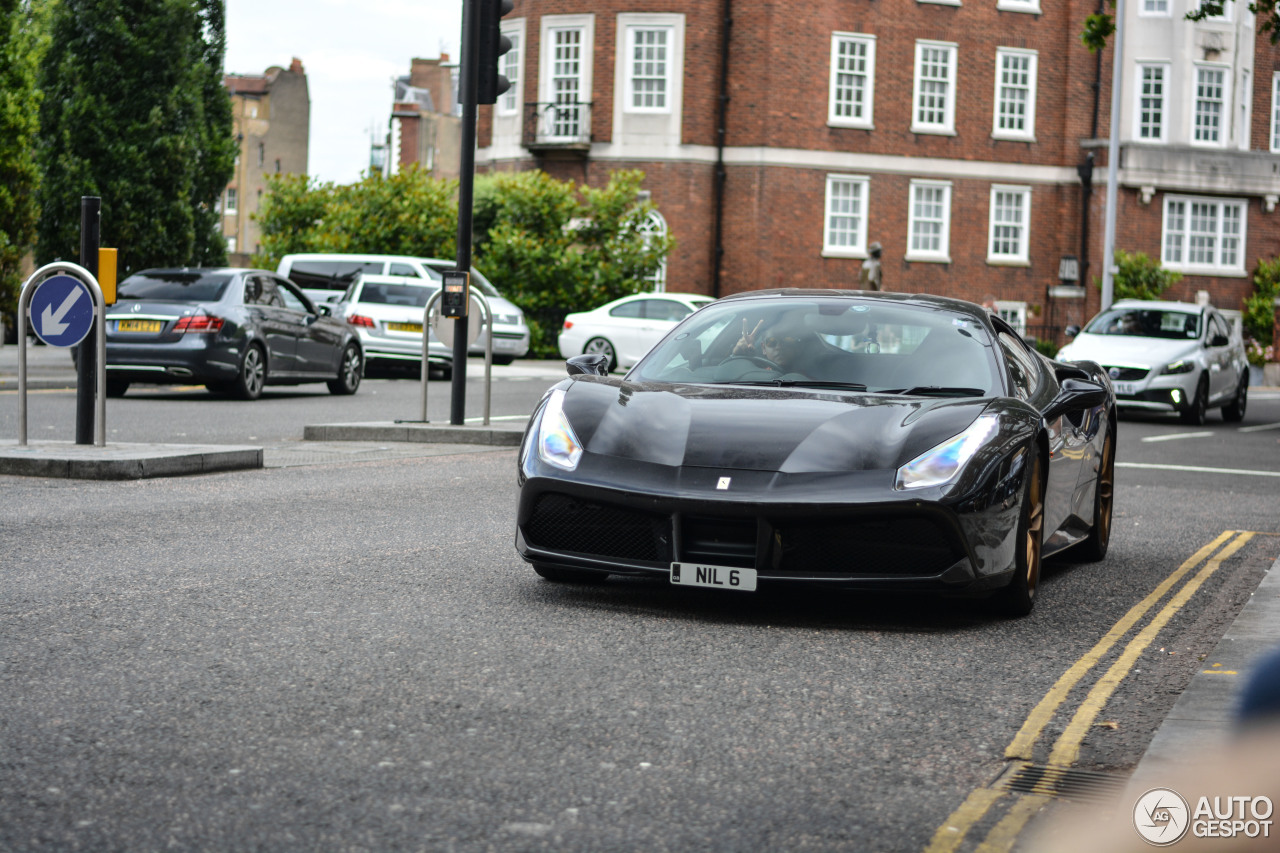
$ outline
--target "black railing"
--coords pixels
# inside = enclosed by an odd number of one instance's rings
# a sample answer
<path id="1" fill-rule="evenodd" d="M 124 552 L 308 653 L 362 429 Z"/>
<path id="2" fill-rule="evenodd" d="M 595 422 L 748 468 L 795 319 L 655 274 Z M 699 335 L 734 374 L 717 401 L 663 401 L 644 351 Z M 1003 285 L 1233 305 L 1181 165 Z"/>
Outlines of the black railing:
<path id="1" fill-rule="evenodd" d="M 572 101 L 551 103 L 525 103 L 522 133 L 522 145 L 530 149 L 563 148 L 567 149 L 588 147 L 591 140 L 591 104 Z"/>

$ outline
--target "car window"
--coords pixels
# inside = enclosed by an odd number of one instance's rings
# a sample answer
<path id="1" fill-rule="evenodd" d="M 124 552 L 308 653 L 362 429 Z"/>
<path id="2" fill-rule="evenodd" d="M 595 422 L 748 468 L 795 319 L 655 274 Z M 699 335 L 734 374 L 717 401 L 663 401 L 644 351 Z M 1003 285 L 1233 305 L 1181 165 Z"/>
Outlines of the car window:
<path id="1" fill-rule="evenodd" d="M 1186 311 L 1154 309 L 1135 307 L 1120 307 L 1106 311 L 1094 318 L 1083 331 L 1090 334 L 1171 339 L 1197 339 L 1200 335 L 1200 314 Z"/>
<path id="2" fill-rule="evenodd" d="M 1024 400 L 1029 399 L 1038 384 L 1038 373 L 1034 359 L 1027 350 L 1024 342 L 1005 331 L 1001 331 L 997 338 L 1005 357 L 1013 383 L 1014 394 Z"/>
<path id="3" fill-rule="evenodd" d="M 273 279 L 278 297 L 282 300 L 283 306 L 291 310 L 299 311 L 305 313 L 314 313 L 309 305 L 296 293 L 291 288 L 288 282 L 277 279 Z"/>
<path id="4" fill-rule="evenodd" d="M 264 276 L 260 276 L 255 279 L 259 286 L 256 301 L 260 305 L 285 308 L 283 299 L 280 294 L 275 280 L 269 278 Z"/>
<path id="5" fill-rule="evenodd" d="M 1209 338 L 1212 342 L 1213 337 L 1220 335 L 1225 336 L 1229 338 L 1229 334 L 1227 326 L 1224 320 L 1220 315 L 1212 314 L 1210 318 Z"/>
<path id="6" fill-rule="evenodd" d="M 287 275 L 291 281 L 301 287 L 322 290 L 345 291 L 355 277 L 361 274 L 381 274 L 384 266 L 384 261 L 328 260 L 297 260 L 291 266 Z"/>
<path id="7" fill-rule="evenodd" d="M 225 273 L 213 273 L 191 270 L 148 270 L 128 277 L 120 283 L 117 295 L 119 299 L 141 300 L 214 302 L 220 300 L 234 275 Z"/>
<path id="8" fill-rule="evenodd" d="M 366 282 L 358 296 L 358 303 L 402 306 L 409 307 L 425 307 L 430 297 L 438 288 L 414 285 L 370 282 Z"/>
<path id="9" fill-rule="evenodd" d="M 637 378 L 647 381 L 711 382 L 768 381 L 780 375 L 794 379 L 865 386 L 867 390 L 899 392 L 923 388 L 968 389 L 957 393 L 986 394 L 1003 387 L 992 351 L 991 335 L 979 318 L 923 306 L 834 297 L 778 301 L 749 299 L 715 302 L 691 314 L 635 367 Z M 782 353 L 784 360 L 768 355 L 770 349 Z"/>
<path id="10" fill-rule="evenodd" d="M 408 264 L 399 262 L 392 262 L 389 267 L 388 274 L 409 277 L 420 277 L 417 268 Z"/>
<path id="11" fill-rule="evenodd" d="M 610 310 L 610 316 L 624 318 L 633 318 L 638 319 L 643 317 L 643 304 L 646 300 L 634 300 L 617 306 Z"/>
<path id="12" fill-rule="evenodd" d="M 642 300 L 641 304 L 644 306 L 644 314 L 647 319 L 653 319 L 665 321 L 679 321 L 691 313 L 692 309 L 683 303 L 674 300 L 664 299 Z"/>

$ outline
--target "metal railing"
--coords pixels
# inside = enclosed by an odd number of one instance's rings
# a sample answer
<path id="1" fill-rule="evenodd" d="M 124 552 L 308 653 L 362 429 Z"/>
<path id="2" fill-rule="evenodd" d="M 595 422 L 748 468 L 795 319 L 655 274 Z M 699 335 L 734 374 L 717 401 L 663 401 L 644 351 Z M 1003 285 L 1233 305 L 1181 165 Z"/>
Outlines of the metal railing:
<path id="1" fill-rule="evenodd" d="M 564 101 L 551 103 L 525 103 L 522 131 L 522 143 L 526 148 L 573 147 L 588 146 L 591 140 L 591 104 L 574 101 Z"/>

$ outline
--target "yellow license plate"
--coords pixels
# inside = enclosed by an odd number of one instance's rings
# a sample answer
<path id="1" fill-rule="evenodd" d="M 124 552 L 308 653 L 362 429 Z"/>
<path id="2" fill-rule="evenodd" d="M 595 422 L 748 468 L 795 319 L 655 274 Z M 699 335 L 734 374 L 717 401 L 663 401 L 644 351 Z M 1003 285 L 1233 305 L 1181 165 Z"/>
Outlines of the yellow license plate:
<path id="1" fill-rule="evenodd" d="M 149 332 L 153 333 L 162 331 L 163 325 L 163 321 L 147 320 L 119 320 L 117 326 L 117 331 L 122 332 Z"/>
<path id="2" fill-rule="evenodd" d="M 386 328 L 390 331 L 405 332 L 421 334 L 423 329 L 422 323 L 388 323 Z"/>

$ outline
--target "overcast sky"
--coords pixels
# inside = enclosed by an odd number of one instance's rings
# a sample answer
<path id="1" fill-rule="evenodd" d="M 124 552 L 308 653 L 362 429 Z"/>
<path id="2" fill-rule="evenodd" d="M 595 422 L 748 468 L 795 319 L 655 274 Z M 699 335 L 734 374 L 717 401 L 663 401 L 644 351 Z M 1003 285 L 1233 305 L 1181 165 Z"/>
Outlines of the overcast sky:
<path id="1" fill-rule="evenodd" d="M 287 68 L 294 57 L 301 59 L 307 76 L 311 103 L 309 173 L 320 180 L 344 184 L 354 182 L 368 166 L 371 132 L 385 136 L 390 112 L 393 78 L 408 75 L 412 58 L 437 58 L 444 52 L 457 62 L 463 0 L 227 0 L 227 73 L 255 75 L 274 65 Z"/>

